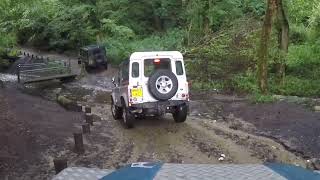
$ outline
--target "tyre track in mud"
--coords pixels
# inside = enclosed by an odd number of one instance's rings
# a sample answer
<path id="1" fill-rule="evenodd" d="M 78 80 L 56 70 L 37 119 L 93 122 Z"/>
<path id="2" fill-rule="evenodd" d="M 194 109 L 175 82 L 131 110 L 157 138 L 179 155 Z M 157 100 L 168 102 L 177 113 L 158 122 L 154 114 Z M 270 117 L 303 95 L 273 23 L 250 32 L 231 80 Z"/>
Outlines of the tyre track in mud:
<path id="1" fill-rule="evenodd" d="M 214 164 L 218 163 L 229 164 L 234 163 L 238 164 L 247 163 L 280 162 L 299 165 L 305 167 L 304 160 L 287 151 L 283 146 L 269 139 L 256 136 L 239 131 L 233 130 L 222 124 L 213 122 L 212 120 L 200 118 L 193 116 L 189 117 L 186 123 L 182 124 L 175 124 L 171 116 L 167 116 L 162 119 L 152 118 L 137 121 L 134 129 L 127 130 L 122 127 L 120 122 L 113 120 L 110 110 L 110 105 L 101 104 L 92 107 L 93 113 L 100 117 L 93 129 L 96 134 L 95 139 L 113 139 L 113 143 L 106 146 L 101 145 L 98 140 L 90 143 L 94 146 L 99 146 L 106 151 L 111 151 L 110 156 L 101 156 L 101 152 L 89 152 L 92 163 L 97 165 L 96 167 L 108 169 L 118 168 L 132 162 L 155 161 L 159 161 L 169 163 L 185 163 L 208 164 Z M 226 155 L 223 161 L 218 161 L 222 154 Z M 74 165 L 85 165 L 75 160 Z M 105 163 L 100 164 L 94 163 L 96 160 Z"/>

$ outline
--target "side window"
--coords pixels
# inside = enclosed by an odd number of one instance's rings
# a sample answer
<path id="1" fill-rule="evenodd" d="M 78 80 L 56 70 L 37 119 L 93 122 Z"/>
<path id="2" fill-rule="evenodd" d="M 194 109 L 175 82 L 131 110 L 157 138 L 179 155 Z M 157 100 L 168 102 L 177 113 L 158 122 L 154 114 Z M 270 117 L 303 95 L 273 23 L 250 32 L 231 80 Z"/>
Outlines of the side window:
<path id="1" fill-rule="evenodd" d="M 139 63 L 137 62 L 133 62 L 132 65 L 132 77 L 135 78 L 139 77 Z"/>
<path id="2" fill-rule="evenodd" d="M 122 77 L 123 81 L 125 81 L 129 80 L 129 63 L 125 63 L 124 65 L 123 63 L 122 70 Z"/>
<path id="3" fill-rule="evenodd" d="M 184 74 L 182 62 L 180 61 L 176 61 L 176 74 L 179 75 L 183 75 Z"/>

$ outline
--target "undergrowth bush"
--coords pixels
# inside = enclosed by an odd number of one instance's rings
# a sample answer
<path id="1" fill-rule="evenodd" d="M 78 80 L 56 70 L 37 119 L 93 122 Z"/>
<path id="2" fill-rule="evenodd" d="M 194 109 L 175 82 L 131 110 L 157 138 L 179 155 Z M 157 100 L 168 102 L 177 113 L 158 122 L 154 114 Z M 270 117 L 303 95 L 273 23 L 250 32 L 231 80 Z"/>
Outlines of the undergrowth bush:
<path id="1" fill-rule="evenodd" d="M 17 51 L 13 49 L 15 45 L 16 39 L 14 35 L 10 34 L 2 33 L 0 31 L 0 70 L 2 70 L 8 68 L 10 64 L 8 60 L 5 58 L 16 56 Z"/>
<path id="2" fill-rule="evenodd" d="M 287 75 L 284 81 L 284 84 L 277 87 L 277 91 L 280 92 L 279 94 L 291 96 L 310 97 L 320 97 L 320 80 L 316 79 L 306 79 L 294 76 Z"/>
<path id="3" fill-rule="evenodd" d="M 177 29 L 173 29 L 166 33 L 160 34 L 155 34 L 151 36 L 143 38 L 139 37 L 131 38 L 132 39 L 114 37 L 110 38 L 104 40 L 104 44 L 107 49 L 107 54 L 109 59 L 112 63 L 117 64 L 121 63 L 123 60 L 128 59 L 131 53 L 139 51 L 150 51 L 173 50 L 180 50 L 183 48 L 183 44 L 185 33 L 185 31 Z"/>
<path id="4" fill-rule="evenodd" d="M 253 103 L 271 103 L 275 101 L 276 99 L 271 95 L 265 95 L 257 93 L 255 94 L 253 94 L 252 97 L 251 95 L 249 100 Z"/>

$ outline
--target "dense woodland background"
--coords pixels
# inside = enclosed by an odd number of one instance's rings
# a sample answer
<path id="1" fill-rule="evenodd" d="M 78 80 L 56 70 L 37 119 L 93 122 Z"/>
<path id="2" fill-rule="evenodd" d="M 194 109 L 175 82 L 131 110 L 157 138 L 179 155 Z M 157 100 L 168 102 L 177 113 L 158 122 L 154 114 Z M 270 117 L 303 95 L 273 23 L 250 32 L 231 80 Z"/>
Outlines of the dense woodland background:
<path id="1" fill-rule="evenodd" d="M 268 97 L 259 95 L 260 93 L 320 97 L 320 2 L 316 0 L 281 0 L 283 9 L 289 24 L 289 43 L 288 54 L 280 51 L 278 39 L 279 34 L 277 30 L 281 24 L 272 15 L 272 29 L 269 46 L 266 57 L 261 56 L 261 50 L 264 46 L 263 25 L 266 20 L 266 12 L 268 4 L 279 0 L 146 0 L 4 0 L 0 0 L 0 44 L 1 66 L 8 65 L 4 59 L 14 52 L 5 50 L 22 45 L 60 52 L 69 51 L 76 51 L 81 46 L 98 43 L 106 46 L 108 57 L 115 65 L 119 63 L 135 51 L 160 50 L 178 50 L 184 53 L 187 60 L 188 75 L 192 82 L 194 89 L 201 89 L 208 90 L 217 89 L 227 93 L 252 94 L 262 101 L 270 99 Z M 258 64 L 264 58 L 267 62 L 267 82 L 266 93 L 259 88 L 257 72 Z M 279 64 L 283 64 L 285 68 L 280 82 L 277 75 L 277 68 Z"/>

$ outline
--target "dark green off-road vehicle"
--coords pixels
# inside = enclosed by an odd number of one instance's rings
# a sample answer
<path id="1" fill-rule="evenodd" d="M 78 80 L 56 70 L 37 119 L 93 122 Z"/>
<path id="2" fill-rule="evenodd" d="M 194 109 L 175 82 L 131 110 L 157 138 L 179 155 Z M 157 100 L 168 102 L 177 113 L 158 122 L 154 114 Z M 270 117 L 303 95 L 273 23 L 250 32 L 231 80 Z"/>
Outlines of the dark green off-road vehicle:
<path id="1" fill-rule="evenodd" d="M 102 67 L 103 68 L 108 69 L 108 64 L 106 55 L 106 51 L 104 46 L 95 45 L 92 45 L 88 46 L 80 48 L 79 59 L 82 63 L 84 63 L 86 69 L 98 68 Z"/>

